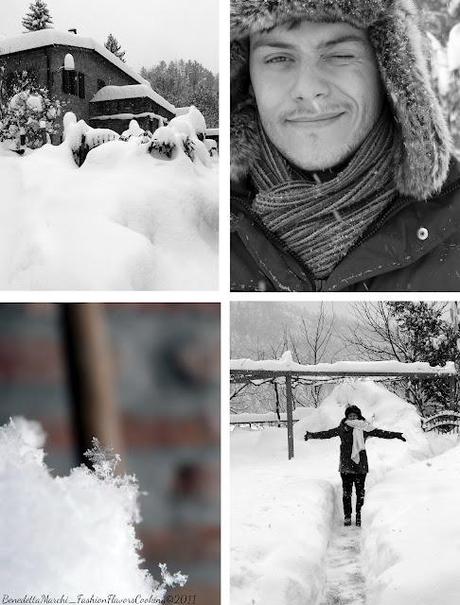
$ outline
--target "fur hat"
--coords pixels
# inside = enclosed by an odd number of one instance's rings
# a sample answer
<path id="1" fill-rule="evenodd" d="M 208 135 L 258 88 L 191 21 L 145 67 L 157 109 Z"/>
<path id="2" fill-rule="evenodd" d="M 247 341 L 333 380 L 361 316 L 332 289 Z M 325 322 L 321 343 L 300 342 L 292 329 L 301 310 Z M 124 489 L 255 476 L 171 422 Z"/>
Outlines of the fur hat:
<path id="1" fill-rule="evenodd" d="M 345 410 L 345 416 L 346 420 L 352 413 L 357 414 L 359 419 L 363 420 L 364 418 L 361 411 L 359 407 L 355 405 L 349 405 Z"/>
<path id="2" fill-rule="evenodd" d="M 440 189 L 447 177 L 451 151 L 450 135 L 439 103 L 431 87 L 427 63 L 427 42 L 420 29 L 419 14 L 412 0 L 231 0 L 231 89 L 232 93 L 231 140 L 232 178 L 237 179 L 246 174 L 250 165 L 258 156 L 258 147 L 255 129 L 257 111 L 254 100 L 249 93 L 249 35 L 297 19 L 303 19 L 314 22 L 345 22 L 359 28 L 367 29 L 370 41 L 374 48 L 380 73 L 394 116 L 400 142 L 399 151 L 395 160 L 395 179 L 399 193 L 425 199 Z"/>

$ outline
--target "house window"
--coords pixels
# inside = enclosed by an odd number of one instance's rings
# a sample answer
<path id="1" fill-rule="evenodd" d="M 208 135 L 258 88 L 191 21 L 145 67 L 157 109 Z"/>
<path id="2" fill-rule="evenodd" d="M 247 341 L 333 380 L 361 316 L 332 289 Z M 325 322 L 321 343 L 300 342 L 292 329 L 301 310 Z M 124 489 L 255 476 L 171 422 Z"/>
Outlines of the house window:
<path id="1" fill-rule="evenodd" d="M 77 95 L 77 75 L 75 71 L 71 70 L 62 70 L 62 91 L 66 94 Z"/>
<path id="2" fill-rule="evenodd" d="M 83 99 L 85 98 L 85 74 L 81 73 L 78 73 L 78 93 L 80 98 Z"/>
<path id="3" fill-rule="evenodd" d="M 83 73 L 69 70 L 62 70 L 62 91 L 66 94 L 77 96 L 83 99 L 85 98 L 85 76 Z"/>

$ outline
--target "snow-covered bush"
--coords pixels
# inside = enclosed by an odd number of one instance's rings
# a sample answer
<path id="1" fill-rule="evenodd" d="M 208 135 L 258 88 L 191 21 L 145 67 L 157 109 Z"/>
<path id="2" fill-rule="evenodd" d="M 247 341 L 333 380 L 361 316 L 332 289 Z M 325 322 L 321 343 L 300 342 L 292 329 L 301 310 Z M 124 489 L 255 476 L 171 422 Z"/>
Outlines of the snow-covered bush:
<path id="1" fill-rule="evenodd" d="M 36 85 L 33 78 L 25 70 L 22 73 L 13 74 L 3 98 L 0 98 L 0 141 L 10 141 L 17 150 L 21 147 L 37 148 L 50 141 L 50 136 L 58 131 L 58 119 L 61 113 L 61 102 L 50 97 L 47 89 Z"/>
<path id="2" fill-rule="evenodd" d="M 137 596 L 163 598 L 169 585 L 184 584 L 187 578 L 179 573 L 172 576 L 163 568 L 163 583 L 159 583 L 141 566 L 142 562 L 139 553 L 140 543 L 135 534 L 135 525 L 139 520 L 138 487 L 134 477 L 114 475 L 117 458 L 102 448 L 96 441 L 88 456 L 94 467 L 93 472 L 83 465 L 73 469 L 69 476 L 53 477 L 44 462 L 43 435 L 38 425 L 15 419 L 0 429 L 0 513 L 2 520 L 0 559 L 0 584 L 3 594 L 16 599 L 28 594 L 59 596 L 66 594 L 75 602 L 77 595 L 104 597 L 115 593 L 118 597 L 131 598 Z"/>
<path id="3" fill-rule="evenodd" d="M 78 166 L 81 166 L 85 160 L 90 150 L 107 142 L 117 140 L 119 137 L 118 133 L 110 129 L 102 128 L 92 128 L 83 120 L 77 121 L 75 114 L 71 112 L 67 112 L 64 117 L 63 121 L 64 131 L 64 138 L 65 142 L 71 149 L 75 161 Z"/>
<path id="4" fill-rule="evenodd" d="M 208 167 L 211 165 L 209 152 L 206 146 L 203 142 L 206 129 L 206 124 L 203 115 L 193 104 L 186 113 L 172 119 L 167 126 L 160 127 L 154 132 L 151 148 L 151 152 L 157 157 L 175 158 L 184 153 L 194 162 L 198 161 Z"/>

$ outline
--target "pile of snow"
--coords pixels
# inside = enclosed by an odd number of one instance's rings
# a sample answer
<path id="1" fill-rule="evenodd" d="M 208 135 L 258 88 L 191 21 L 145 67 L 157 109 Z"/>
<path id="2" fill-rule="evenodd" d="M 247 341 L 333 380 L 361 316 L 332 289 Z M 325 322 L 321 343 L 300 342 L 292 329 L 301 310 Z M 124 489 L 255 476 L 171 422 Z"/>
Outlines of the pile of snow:
<path id="1" fill-rule="evenodd" d="M 369 496 L 363 510 L 367 516 L 372 490 L 394 469 L 413 468 L 436 453 L 429 438 L 423 433 L 419 416 L 412 406 L 373 381 L 364 380 L 339 384 L 318 408 L 305 408 L 294 426 L 295 458 L 287 461 L 287 437 L 285 428 L 266 428 L 260 432 L 236 427 L 231 434 L 232 469 L 232 559 L 231 600 L 234 605 L 287 605 L 307 603 L 317 605 L 324 596 L 325 584 L 324 560 L 331 532 L 343 522 L 340 476 L 338 472 L 340 439 L 336 439 L 303 441 L 306 429 L 313 432 L 336 427 L 343 417 L 346 406 L 352 404 L 358 405 L 366 418 L 378 428 L 405 433 L 408 442 L 371 438 L 366 442 L 370 471 L 367 482 Z M 395 511 L 386 494 L 388 521 L 382 528 L 382 534 L 390 537 L 391 516 Z M 388 550 L 380 549 L 383 561 Z M 373 532 L 370 528 L 368 540 L 371 544 Z M 383 605 L 377 599 L 371 605 Z M 401 489 L 401 497 L 408 492 Z"/>
<path id="2" fill-rule="evenodd" d="M 12 153 L 0 155 L 0 181 L 2 185 L 0 208 L 0 288 L 18 290 L 44 289 L 63 290 L 192 290 L 217 289 L 218 165 L 208 157 L 208 166 L 198 160 L 194 161 L 181 150 L 167 162 L 164 157 L 155 158 L 150 151 L 152 140 L 134 136 L 126 142 L 112 139 L 112 131 L 91 128 L 68 115 L 65 121 L 65 141 L 59 146 L 46 145 L 22 157 Z M 83 165 L 79 168 L 74 161 L 83 135 L 88 146 L 99 145 L 90 150 Z M 167 136 L 175 136 L 171 129 Z"/>
<path id="3" fill-rule="evenodd" d="M 53 478 L 44 462 L 43 433 L 37 424 L 15 419 L 0 429 L 0 512 L 3 530 L 0 553 L 0 584 L 4 595 L 17 600 L 26 594 L 47 595 L 54 598 L 67 594 L 74 603 L 77 595 L 104 597 L 114 593 L 120 597 L 151 596 L 160 599 L 165 596 L 165 583 L 184 585 L 186 578 L 180 574 L 172 577 L 165 571 L 162 585 L 158 584 L 146 570 L 142 569 L 139 554 L 140 544 L 135 535 L 134 524 L 140 520 L 137 502 L 138 488 L 132 476 L 116 477 L 113 472 L 117 461 L 96 443 L 89 455 L 94 467 L 94 472 L 83 466 L 73 469 L 69 476 Z"/>
<path id="4" fill-rule="evenodd" d="M 204 138 L 204 134 L 206 130 L 206 125 L 205 120 L 202 114 L 196 107 L 192 105 L 187 113 L 183 114 L 172 119 L 167 126 L 160 127 L 155 132 L 153 136 L 153 146 L 162 153 L 166 150 L 168 156 L 175 158 L 184 152 L 192 161 L 198 161 L 209 167 L 212 165 L 211 156 L 207 147 L 199 137 Z"/>
<path id="5" fill-rule="evenodd" d="M 458 555 L 460 551 L 460 518 L 458 512 L 460 497 L 460 444 L 458 438 L 451 439 L 437 436 L 452 448 L 435 458 L 419 462 L 391 473 L 369 491 L 363 513 L 363 562 L 368 584 L 368 605 L 405 605 L 410 602 L 419 605 L 457 605 L 460 592 L 460 577 L 458 571 Z"/>

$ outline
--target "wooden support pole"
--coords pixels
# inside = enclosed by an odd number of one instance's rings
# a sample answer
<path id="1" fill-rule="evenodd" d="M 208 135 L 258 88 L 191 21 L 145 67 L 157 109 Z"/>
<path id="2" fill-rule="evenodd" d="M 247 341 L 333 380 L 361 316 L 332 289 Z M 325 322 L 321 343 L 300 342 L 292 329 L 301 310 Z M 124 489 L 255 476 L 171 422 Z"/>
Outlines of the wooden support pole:
<path id="1" fill-rule="evenodd" d="M 294 457 L 293 425 L 293 404 L 291 376 L 290 374 L 286 374 L 285 378 L 286 390 L 286 403 L 287 419 L 288 441 L 288 458 L 289 460 Z"/>
<path id="2" fill-rule="evenodd" d="M 71 402 L 72 406 L 79 461 L 86 462 L 83 453 L 92 446 L 92 438 L 96 437 L 104 447 L 113 448 L 116 453 L 123 454 L 121 425 L 120 416 L 115 394 L 114 376 L 112 364 L 112 353 L 104 319 L 103 305 L 91 303 L 81 304 L 61 304 L 61 313 Z"/>

